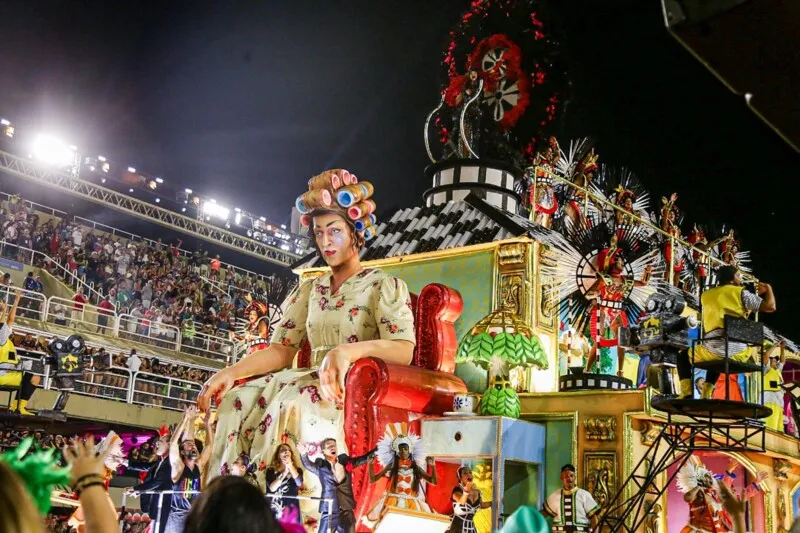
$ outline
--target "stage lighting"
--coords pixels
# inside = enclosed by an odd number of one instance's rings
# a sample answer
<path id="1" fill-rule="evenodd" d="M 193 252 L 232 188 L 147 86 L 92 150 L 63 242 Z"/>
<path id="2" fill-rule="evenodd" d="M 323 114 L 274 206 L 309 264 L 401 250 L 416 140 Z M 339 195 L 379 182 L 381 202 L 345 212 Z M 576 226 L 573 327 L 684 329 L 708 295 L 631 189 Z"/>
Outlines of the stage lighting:
<path id="1" fill-rule="evenodd" d="M 155 201 L 156 203 L 160 203 L 160 198 L 156 198 Z"/>
<path id="2" fill-rule="evenodd" d="M 192 189 L 186 188 L 185 191 L 187 194 L 191 194 L 193 193 Z"/>
<path id="3" fill-rule="evenodd" d="M 99 162 L 100 161 L 105 162 L 106 160 L 106 158 L 104 156 L 100 155 L 98 157 Z"/>
<path id="4" fill-rule="evenodd" d="M 131 187 L 129 190 L 130 193 L 133 193 L 134 191 L 133 187 L 132 189 Z"/>
<path id="5" fill-rule="evenodd" d="M 186 212 L 186 208 L 184 207 L 182 207 L 181 211 L 184 212 Z"/>
<path id="6" fill-rule="evenodd" d="M 127 170 L 128 172 L 132 173 L 136 173 L 136 169 L 133 167 L 129 166 Z"/>
<path id="7" fill-rule="evenodd" d="M 4 135 L 10 138 L 13 138 L 15 131 L 14 127 L 11 124 L 7 119 L 0 119 L 0 125 L 2 125 L 2 130 Z"/>
<path id="8" fill-rule="evenodd" d="M 104 183 L 102 184 L 106 183 L 106 179 L 104 178 L 102 178 L 101 181 L 101 183 Z"/>
<path id="9" fill-rule="evenodd" d="M 202 209 L 204 214 L 208 216 L 212 216 L 219 219 L 226 220 L 229 215 L 229 209 L 217 204 L 214 200 L 210 200 L 203 203 Z"/>
<path id="10" fill-rule="evenodd" d="M 38 135 L 35 140 L 32 149 L 32 156 L 37 159 L 47 164 L 59 167 L 64 167 L 73 164 L 75 159 L 75 151 L 63 142 L 52 136 L 48 135 Z"/>
<path id="11" fill-rule="evenodd" d="M 158 177 L 155 178 L 156 183 L 161 184 L 165 181 L 162 178 Z"/>
<path id="12" fill-rule="evenodd" d="M 261 215 L 260 219 L 262 222 L 266 222 L 266 218 L 262 216 Z"/>
<path id="13" fill-rule="evenodd" d="M 235 216 L 235 224 L 239 225 L 241 222 L 241 213 L 239 212 L 237 212 Z"/>

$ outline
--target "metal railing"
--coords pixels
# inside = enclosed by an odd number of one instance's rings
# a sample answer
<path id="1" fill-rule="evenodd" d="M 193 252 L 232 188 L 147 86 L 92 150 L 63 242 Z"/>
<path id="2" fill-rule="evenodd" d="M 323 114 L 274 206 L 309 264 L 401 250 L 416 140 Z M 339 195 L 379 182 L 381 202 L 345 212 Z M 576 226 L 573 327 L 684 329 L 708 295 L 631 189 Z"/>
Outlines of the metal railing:
<path id="1" fill-rule="evenodd" d="M 182 411 L 190 405 L 194 405 L 203 385 L 199 383 L 169 376 L 154 374 L 140 371 L 133 374 L 133 380 L 128 392 L 129 396 L 126 403 L 157 407 L 171 410 Z"/>
<path id="2" fill-rule="evenodd" d="M 128 314 L 122 314 L 117 317 L 114 327 L 115 336 L 122 338 L 126 338 L 146 344 L 150 344 L 178 351 L 180 350 L 181 342 L 180 330 L 176 327 L 168 324 L 160 323 L 156 322 L 150 318 L 138 318 Z"/>
<path id="3" fill-rule="evenodd" d="M 64 278 L 64 282 L 70 287 L 76 289 L 79 287 L 83 288 L 88 297 L 95 296 L 99 302 L 103 297 L 103 293 L 89 285 L 74 272 L 69 271 L 58 259 L 55 259 L 42 252 L 15 244 L 0 240 L 0 255 L 7 258 L 11 253 L 20 262 L 26 264 L 35 266 L 47 270 L 46 265 L 51 264 L 58 268 Z M 41 258 L 41 264 L 37 264 L 36 259 Z"/>
<path id="4" fill-rule="evenodd" d="M 121 505 L 122 509 L 127 508 L 127 501 L 129 497 L 137 498 L 142 495 L 150 495 L 158 497 L 157 511 L 154 516 L 149 516 L 152 524 L 151 531 L 159 531 L 158 521 L 160 517 L 163 506 L 170 505 L 169 501 L 164 501 L 165 495 L 170 497 L 174 494 L 191 495 L 202 494 L 202 491 L 196 491 L 152 490 L 132 493 L 124 492 L 122 496 Z M 264 500 L 269 500 L 274 498 L 287 499 L 291 499 L 299 501 L 312 501 L 325 502 L 330 509 L 334 502 L 332 498 L 328 498 L 304 496 L 274 495 L 266 494 Z M 119 531 L 122 533 L 124 525 L 124 520 L 120 517 Z M 334 524 L 330 522 L 329 531 L 332 533 Z M 148 511 L 144 509 L 140 510 L 144 512 Z"/>
<path id="5" fill-rule="evenodd" d="M 17 319 L 24 319 L 41 320 L 46 308 L 46 297 L 41 293 L 18 288 L 11 286 L 0 285 L 0 300 L 4 301 L 8 305 L 9 311 L 16 297 L 16 293 L 20 291 L 22 296 L 18 305 L 16 315 Z"/>
<path id="6" fill-rule="evenodd" d="M 230 358 L 235 354 L 235 343 L 230 339 L 218 336 L 208 334 L 195 330 L 194 336 L 190 338 L 184 336 L 181 340 L 179 351 L 192 355 L 196 355 L 207 358 L 215 358 L 216 355 L 222 355 L 226 362 L 230 362 Z"/>
<path id="7" fill-rule="evenodd" d="M 33 210 L 38 211 L 49 214 L 52 216 L 61 216 L 62 218 L 67 215 L 67 213 L 47 206 L 26 200 L 19 195 L 11 195 L 7 193 L 0 191 L 0 198 L 6 198 L 1 202 L 9 202 L 10 204 L 10 199 L 15 196 L 23 200 L 23 204 L 27 206 Z"/>

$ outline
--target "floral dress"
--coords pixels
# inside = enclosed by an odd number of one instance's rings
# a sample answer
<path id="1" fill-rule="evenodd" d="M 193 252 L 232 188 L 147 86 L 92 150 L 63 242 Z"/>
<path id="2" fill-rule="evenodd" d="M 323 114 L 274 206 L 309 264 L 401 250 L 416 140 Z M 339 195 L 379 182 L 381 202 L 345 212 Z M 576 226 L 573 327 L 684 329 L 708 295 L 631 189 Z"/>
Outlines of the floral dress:
<path id="1" fill-rule="evenodd" d="M 409 291 L 405 283 L 379 269 L 364 269 L 344 282 L 335 294 L 331 290 L 331 274 L 326 274 L 298 286 L 283 304 L 283 319 L 275 327 L 271 342 L 298 348 L 307 338 L 312 350 L 312 369 L 288 369 L 265 375 L 233 388 L 224 396 L 218 408 L 218 419 L 213 451 L 209 466 L 209 479 L 225 473 L 241 453 L 248 453 L 259 465 L 256 478 L 262 490 L 266 490 L 265 473 L 267 464 L 285 435 L 289 444 L 318 443 L 326 438 L 336 438 L 340 453 L 346 453 L 343 406 L 322 399 L 317 368 L 326 352 L 341 344 L 380 339 L 415 342 L 415 336 Z M 305 472 L 303 495 L 319 495 L 320 483 L 312 473 Z M 316 502 L 301 506 L 304 512 L 318 506 Z"/>

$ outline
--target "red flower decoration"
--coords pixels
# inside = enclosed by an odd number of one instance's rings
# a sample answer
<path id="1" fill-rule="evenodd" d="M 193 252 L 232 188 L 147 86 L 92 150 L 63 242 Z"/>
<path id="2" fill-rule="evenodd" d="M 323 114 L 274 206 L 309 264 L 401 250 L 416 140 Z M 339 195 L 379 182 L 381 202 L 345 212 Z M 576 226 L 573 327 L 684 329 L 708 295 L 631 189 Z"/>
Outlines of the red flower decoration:
<path id="1" fill-rule="evenodd" d="M 289 329 L 294 329 L 296 328 L 296 324 L 293 320 L 289 319 L 288 319 L 284 322 L 283 326 L 284 328 Z"/>
<path id="2" fill-rule="evenodd" d="M 325 309 L 327 306 L 328 301 L 327 298 L 323 297 L 319 299 L 319 305 L 321 310 L 325 310 Z"/>
<path id="3" fill-rule="evenodd" d="M 261 434 L 264 435 L 270 426 L 272 422 L 272 417 L 268 414 L 261 422 L 259 425 L 259 429 Z"/>
<path id="4" fill-rule="evenodd" d="M 233 405 L 235 410 L 237 411 L 241 411 L 242 407 L 242 403 L 240 399 L 237 397 L 235 400 Z"/>
<path id="5" fill-rule="evenodd" d="M 338 309 L 339 309 L 345 305 L 344 299 L 343 299 L 336 301 L 335 308 Z"/>
<path id="6" fill-rule="evenodd" d="M 347 338 L 347 342 L 350 343 L 355 343 L 359 342 L 359 339 L 357 335 L 352 335 Z"/>
<path id="7" fill-rule="evenodd" d="M 257 404 L 260 409 L 265 409 L 267 404 L 266 403 L 266 398 L 262 396 L 262 397 L 259 398 Z"/>

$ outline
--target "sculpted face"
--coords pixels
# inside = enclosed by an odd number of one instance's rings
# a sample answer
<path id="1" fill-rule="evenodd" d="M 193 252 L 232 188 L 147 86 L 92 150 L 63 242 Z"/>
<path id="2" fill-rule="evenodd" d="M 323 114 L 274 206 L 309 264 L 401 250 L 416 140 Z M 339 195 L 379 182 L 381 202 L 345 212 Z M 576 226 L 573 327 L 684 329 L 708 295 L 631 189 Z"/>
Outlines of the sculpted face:
<path id="1" fill-rule="evenodd" d="M 316 244 L 324 260 L 329 266 L 334 267 L 347 263 L 358 251 L 351 229 L 347 222 L 338 214 L 331 213 L 315 216 L 313 220 L 313 231 Z"/>

